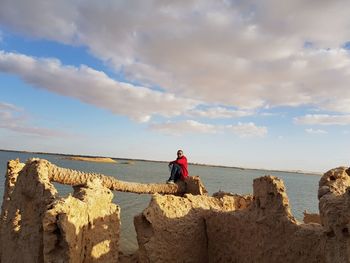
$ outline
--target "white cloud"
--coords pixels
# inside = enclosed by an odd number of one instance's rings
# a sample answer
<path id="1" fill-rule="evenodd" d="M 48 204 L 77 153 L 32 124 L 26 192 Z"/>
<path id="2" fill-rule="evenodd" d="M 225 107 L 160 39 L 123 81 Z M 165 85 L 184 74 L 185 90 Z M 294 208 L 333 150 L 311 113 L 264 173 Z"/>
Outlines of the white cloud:
<path id="1" fill-rule="evenodd" d="M 324 130 L 319 129 L 315 129 L 309 128 L 304 130 L 306 131 L 306 132 L 310 134 L 327 134 L 328 132 Z"/>
<path id="2" fill-rule="evenodd" d="M 195 98 L 207 104 L 225 105 L 243 109 L 249 109 L 262 107 L 311 105 L 323 109 L 346 113 L 350 112 L 349 100 L 350 62 L 349 53 L 340 47 L 347 41 L 350 34 L 350 21 L 348 17 L 350 2 L 343 0 L 313 2 L 300 0 L 226 1 L 151 1 L 77 1 L 73 3 L 67 0 L 57 1 L 44 1 L 34 0 L 27 3 L 19 0 L 2 0 L 0 12 L 0 23 L 6 27 L 28 35 L 87 47 L 97 57 L 109 62 L 118 70 L 122 68 L 129 80 L 136 80 L 146 87 L 151 84 L 156 84 L 172 94 L 188 98 Z M 148 119 L 146 115 L 151 116 L 155 110 L 149 105 L 145 105 L 146 111 L 145 116 L 139 116 L 136 111 L 131 114 L 134 118 Z M 159 114 L 173 115 L 178 112 L 173 109 Z M 78 74 L 82 74 L 85 69 L 76 69 Z M 130 108 L 121 114 L 130 115 Z M 139 93 L 144 97 L 148 90 Z M 311 43 L 305 48 L 303 44 L 307 42 Z M 185 110 L 189 107 L 185 102 Z"/>
<path id="3" fill-rule="evenodd" d="M 267 133 L 267 127 L 259 127 L 252 123 L 240 123 L 240 122 L 236 125 L 215 125 L 202 123 L 192 120 L 185 120 L 187 121 L 173 122 L 168 121 L 167 123 L 155 124 L 150 125 L 150 128 L 165 134 L 177 136 L 190 133 L 196 133 L 209 134 L 230 132 L 235 134 L 242 138 L 247 137 L 264 137 Z"/>
<path id="4" fill-rule="evenodd" d="M 11 111 L 15 112 L 16 111 L 21 111 L 21 108 L 18 107 L 10 103 L 0 102 L 0 111 L 4 112 L 5 111 Z"/>
<path id="5" fill-rule="evenodd" d="M 49 137 L 66 137 L 71 135 L 63 131 L 60 131 L 43 127 L 39 127 L 31 123 L 30 124 L 31 119 L 24 115 L 22 110 L 15 105 L 3 102 L 0 102 L 0 129 L 8 130 L 22 134 Z"/>
<path id="6" fill-rule="evenodd" d="M 39 59 L 20 54 L 8 53 L 0 51 L 0 71 L 19 75 L 23 79 L 27 82 L 39 87 L 64 96 L 69 96 L 79 100 L 108 110 L 116 114 L 124 115 L 141 122 L 149 121 L 152 115 L 156 114 L 168 117 L 179 115 L 185 111 L 193 108 L 199 103 L 195 100 L 176 97 L 174 94 L 164 93 L 146 88 L 116 81 L 110 78 L 102 72 L 93 69 L 83 65 L 78 68 L 70 66 L 65 66 L 55 59 Z"/>
<path id="7" fill-rule="evenodd" d="M 150 125 L 150 129 L 157 131 L 158 131 L 165 134 L 178 136 L 181 135 L 191 133 L 198 133 L 211 134 L 216 133 L 218 132 L 218 128 L 214 126 L 214 125 L 201 123 L 193 120 L 184 120 L 186 121 L 176 122 L 169 122 L 158 124 L 154 124 Z"/>
<path id="8" fill-rule="evenodd" d="M 233 110 L 222 107 L 209 107 L 211 108 L 206 108 L 201 110 L 199 109 L 192 110 L 187 113 L 189 115 L 195 117 L 201 117 L 214 119 L 223 118 L 236 118 L 248 116 L 253 115 L 254 113 L 250 111 L 237 110 Z"/>
<path id="9" fill-rule="evenodd" d="M 260 126 L 260 127 L 251 122 L 247 123 L 238 123 L 238 125 L 234 125 L 226 126 L 226 130 L 227 128 L 229 130 L 240 137 L 263 137 L 267 134 L 267 130 L 268 131 L 266 127 Z"/>
<path id="10" fill-rule="evenodd" d="M 350 115 L 338 115 L 318 114 L 310 114 L 300 117 L 294 118 L 294 122 L 297 124 L 312 125 L 350 125 Z"/>

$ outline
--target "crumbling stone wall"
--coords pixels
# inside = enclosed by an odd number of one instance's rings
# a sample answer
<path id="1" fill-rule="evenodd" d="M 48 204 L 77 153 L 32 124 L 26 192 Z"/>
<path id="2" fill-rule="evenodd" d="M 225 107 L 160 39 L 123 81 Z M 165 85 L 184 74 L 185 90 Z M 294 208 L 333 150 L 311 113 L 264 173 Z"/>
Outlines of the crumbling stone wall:
<path id="1" fill-rule="evenodd" d="M 320 215 L 322 224 L 327 237 L 327 241 L 325 249 L 327 262 L 350 262 L 350 185 L 350 177 L 345 167 L 339 167 L 329 171 L 322 176 L 319 183 L 319 191 L 318 191 Z"/>
<path id="2" fill-rule="evenodd" d="M 50 183 L 47 168 L 41 161 L 28 162 L 25 166 L 17 161 L 8 163 L 8 170 L 5 193 L 2 207 L 0 244 L 1 248 L 1 263 L 30 262 L 43 262 L 43 247 L 42 224 L 42 220 L 47 208 L 57 197 L 57 192 L 53 185 Z"/>
<path id="3" fill-rule="evenodd" d="M 320 179 L 318 195 L 319 199 L 320 223 L 303 224 L 297 221 L 290 212 L 289 202 L 283 182 L 276 177 L 268 176 L 255 179 L 253 184 L 254 190 L 253 196 L 242 196 L 220 192 L 209 197 L 199 179 L 195 177 L 176 189 L 164 185 L 165 192 L 181 193 L 180 187 L 199 195 L 186 194 L 181 196 L 155 194 L 149 205 L 134 221 L 139 245 L 138 262 L 298 262 L 334 262 L 341 263 L 350 262 L 350 172 L 344 166 L 329 171 Z M 121 189 L 126 185 L 128 190 L 136 188 L 137 184 L 121 182 L 99 175 L 80 173 L 62 168 L 55 167 L 45 160 L 30 160 L 25 165 L 16 160 L 8 162 L 8 168 L 0 221 L 0 262 L 117 262 L 123 260 L 136 261 L 136 257 L 118 257 L 120 218 L 120 210 L 118 206 L 111 203 L 112 195 L 105 185 L 113 185 L 112 189 Z M 53 177 L 53 171 L 57 172 L 56 177 L 65 182 L 70 182 L 75 185 L 73 195 L 63 199 L 58 197 L 56 190 L 50 181 Z M 143 184 L 141 192 L 149 192 L 147 186 Z M 150 185 L 155 189 L 163 189 L 161 185 Z M 85 184 L 78 185 L 79 180 Z"/>
<path id="4" fill-rule="evenodd" d="M 58 201 L 53 204 L 51 209 L 46 212 L 43 220 L 44 240 L 44 262 L 87 262 L 118 262 L 118 257 L 120 218 L 120 208 L 116 205 L 111 203 L 113 196 L 112 192 L 108 189 L 104 188 L 99 180 L 93 180 L 83 187 L 75 187 L 74 195 Z"/>
<path id="5" fill-rule="evenodd" d="M 44 160 L 32 159 L 24 165 L 17 160 L 9 162 L 5 185 L 5 190 L 0 221 L 0 263 L 12 262 L 118 262 L 119 229 L 120 225 L 120 211 L 119 207 L 111 203 L 113 196 L 112 192 L 103 186 L 99 180 L 88 181 L 86 185 L 76 186 L 73 196 L 63 199 L 59 198 L 56 190 L 50 181 L 51 176 L 48 162 Z"/>
<path id="6" fill-rule="evenodd" d="M 217 193 L 217 197 L 201 196 L 195 196 L 187 193 L 184 197 L 178 197 L 171 195 L 162 196 L 157 194 L 153 196 L 148 207 L 140 215 L 136 216 L 134 221 L 139 247 L 139 262 L 208 262 L 208 241 L 205 220 L 205 215 L 211 210 L 229 211 L 246 208 L 251 203 L 251 196 L 241 196 L 229 194 Z"/>
<path id="7" fill-rule="evenodd" d="M 319 186 L 320 215 L 313 215 L 312 221 L 319 219 L 318 223 L 303 224 L 297 221 L 291 213 L 285 187 L 282 181 L 276 177 L 268 176 L 255 179 L 253 185 L 254 190 L 252 203 L 248 205 L 237 205 L 245 202 L 245 198 L 233 195 L 232 201 L 223 202 L 229 196 L 218 193 L 214 197 L 186 195 L 182 197 L 155 195 L 143 213 L 135 218 L 135 225 L 140 249 L 139 254 L 140 262 L 269 262 L 312 262 L 341 263 L 350 262 L 350 177 L 344 166 L 329 171 L 321 178 Z"/>
<path id="8" fill-rule="evenodd" d="M 314 223 L 321 224 L 321 219 L 319 214 L 315 213 L 309 213 L 305 210 L 303 213 L 303 222 L 306 224 L 310 223 Z"/>
<path id="9" fill-rule="evenodd" d="M 292 215 L 290 211 L 289 203 L 283 182 L 276 177 L 266 176 L 254 180 L 253 186 L 254 192 L 254 198 L 253 203 L 248 209 L 232 212 L 213 212 L 206 217 L 206 223 L 208 239 L 208 250 L 209 262 L 309 262 L 325 262 L 324 250 L 325 242 L 322 226 L 318 224 L 310 224 L 306 225 L 298 223 Z"/>

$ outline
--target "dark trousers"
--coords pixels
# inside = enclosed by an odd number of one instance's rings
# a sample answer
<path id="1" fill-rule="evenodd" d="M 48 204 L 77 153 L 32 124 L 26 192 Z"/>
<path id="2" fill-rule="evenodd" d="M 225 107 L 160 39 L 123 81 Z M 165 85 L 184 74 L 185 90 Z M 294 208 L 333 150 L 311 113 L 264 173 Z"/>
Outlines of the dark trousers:
<path id="1" fill-rule="evenodd" d="M 168 180 L 170 181 L 171 180 L 175 182 L 181 179 L 182 173 L 182 171 L 180 165 L 179 165 L 175 163 L 173 164 L 172 165 L 171 170 L 171 174 Z"/>

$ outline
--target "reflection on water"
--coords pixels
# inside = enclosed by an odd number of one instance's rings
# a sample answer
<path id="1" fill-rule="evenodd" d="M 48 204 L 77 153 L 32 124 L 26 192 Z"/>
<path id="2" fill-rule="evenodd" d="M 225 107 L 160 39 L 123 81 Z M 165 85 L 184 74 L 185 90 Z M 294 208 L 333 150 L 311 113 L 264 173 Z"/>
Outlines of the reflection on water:
<path id="1" fill-rule="evenodd" d="M 211 194 L 220 190 L 240 194 L 248 194 L 252 193 L 252 187 L 253 179 L 268 174 L 277 176 L 283 180 L 285 184 L 290 202 L 293 214 L 298 220 L 302 220 L 302 213 L 305 209 L 313 213 L 318 213 L 318 207 L 317 192 L 319 176 L 282 172 L 268 172 L 261 170 L 253 170 L 192 165 L 189 165 L 189 169 L 190 175 L 199 175 L 210 195 Z M 147 183 L 153 183 L 164 182 L 168 177 L 168 170 L 167 163 L 162 163 L 142 161 L 137 161 L 130 163 L 125 162 L 113 163 L 99 163 L 75 161 L 62 159 L 63 156 L 39 154 L 7 152 L 0 151 L 0 196 L 3 196 L 5 175 L 6 171 L 6 164 L 8 160 L 19 158 L 21 162 L 25 162 L 29 158 L 35 157 L 45 159 L 61 167 L 90 172 L 94 172 L 116 177 L 120 180 Z M 121 207 L 121 249 L 125 252 L 133 252 L 137 247 L 136 235 L 133 224 L 133 217 L 141 212 L 149 203 L 151 196 L 128 193 L 114 192 L 114 197 L 113 202 L 117 204 Z M 65 196 L 72 192 L 72 187 L 58 184 L 55 184 L 61 196 Z"/>

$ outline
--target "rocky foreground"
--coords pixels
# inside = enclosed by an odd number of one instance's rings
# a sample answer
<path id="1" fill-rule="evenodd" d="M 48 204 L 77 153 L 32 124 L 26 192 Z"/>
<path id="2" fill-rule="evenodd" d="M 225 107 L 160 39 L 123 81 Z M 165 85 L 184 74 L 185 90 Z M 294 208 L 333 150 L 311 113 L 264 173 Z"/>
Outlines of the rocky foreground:
<path id="1" fill-rule="evenodd" d="M 0 262 L 180 262 L 350 262 L 350 178 L 344 167 L 336 168 L 324 174 L 320 181 L 318 191 L 320 215 L 307 215 L 307 224 L 298 222 L 290 212 L 289 203 L 283 182 L 276 177 L 268 176 L 255 179 L 253 183 L 254 194 L 243 196 L 220 192 L 208 197 L 203 185 L 198 177 L 192 177 L 187 181 L 177 185 L 127 183 L 105 175 L 84 173 L 58 167 L 45 160 L 31 159 L 25 165 L 17 160 L 9 161 L 0 221 Z M 113 195 L 111 190 L 153 194 L 150 204 L 140 215 L 135 216 L 134 221 L 139 249 L 134 255 L 126 256 L 119 252 L 120 208 L 112 203 Z M 72 185 L 74 189 L 73 195 L 66 198 L 60 198 L 52 182 L 56 182 Z"/>

